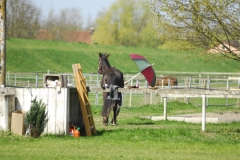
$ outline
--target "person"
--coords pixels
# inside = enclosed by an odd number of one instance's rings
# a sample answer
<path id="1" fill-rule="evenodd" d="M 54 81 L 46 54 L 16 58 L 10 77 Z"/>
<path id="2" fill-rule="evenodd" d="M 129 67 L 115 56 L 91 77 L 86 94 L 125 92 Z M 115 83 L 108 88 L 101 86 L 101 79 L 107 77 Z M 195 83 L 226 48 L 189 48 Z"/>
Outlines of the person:
<path id="1" fill-rule="evenodd" d="M 137 78 L 136 83 L 134 86 L 128 86 L 128 89 L 135 88 L 139 88 L 139 80 Z"/>

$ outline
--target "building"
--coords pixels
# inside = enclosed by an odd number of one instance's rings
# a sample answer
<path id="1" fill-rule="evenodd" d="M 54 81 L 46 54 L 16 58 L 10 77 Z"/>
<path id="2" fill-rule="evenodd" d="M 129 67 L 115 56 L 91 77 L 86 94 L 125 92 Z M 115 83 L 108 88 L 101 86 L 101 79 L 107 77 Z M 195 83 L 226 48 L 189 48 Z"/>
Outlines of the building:
<path id="1" fill-rule="evenodd" d="M 238 42 L 234 41 L 228 41 L 230 42 L 225 41 L 225 42 L 222 43 L 224 44 L 220 44 L 214 48 L 213 48 L 209 50 L 208 49 L 208 53 L 219 53 L 223 52 L 224 53 L 228 53 L 229 51 L 225 48 L 228 47 L 233 53 L 240 54 L 240 44 Z"/>
<path id="2" fill-rule="evenodd" d="M 52 32 L 45 30 L 39 30 L 36 36 L 36 39 L 43 40 L 59 40 L 69 42 L 78 42 L 82 43 L 91 44 L 92 42 L 91 36 L 94 30 L 92 28 L 91 31 L 63 31 L 59 33 L 58 31 L 52 31 Z"/>

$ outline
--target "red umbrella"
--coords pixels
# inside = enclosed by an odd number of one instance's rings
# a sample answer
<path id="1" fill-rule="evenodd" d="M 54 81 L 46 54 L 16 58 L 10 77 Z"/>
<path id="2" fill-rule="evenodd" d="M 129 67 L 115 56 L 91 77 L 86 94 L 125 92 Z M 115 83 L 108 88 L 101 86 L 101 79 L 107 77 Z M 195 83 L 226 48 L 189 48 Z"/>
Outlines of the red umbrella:
<path id="1" fill-rule="evenodd" d="M 138 67 L 140 71 L 140 73 L 142 73 L 143 74 L 145 78 L 148 82 L 151 87 L 154 87 L 156 82 L 156 76 L 151 64 L 142 56 L 135 54 L 130 54 L 130 56 L 134 62 L 135 62 Z"/>

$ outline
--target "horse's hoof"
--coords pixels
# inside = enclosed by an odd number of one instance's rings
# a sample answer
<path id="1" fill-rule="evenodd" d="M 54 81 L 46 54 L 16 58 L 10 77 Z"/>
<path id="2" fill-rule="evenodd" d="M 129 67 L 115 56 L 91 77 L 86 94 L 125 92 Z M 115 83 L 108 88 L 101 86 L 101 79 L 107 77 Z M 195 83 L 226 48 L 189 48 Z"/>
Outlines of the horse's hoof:
<path id="1" fill-rule="evenodd" d="M 104 121 L 102 123 L 103 126 L 108 126 L 108 122 Z"/>
<path id="2" fill-rule="evenodd" d="M 117 123 L 112 123 L 113 126 L 117 126 Z"/>

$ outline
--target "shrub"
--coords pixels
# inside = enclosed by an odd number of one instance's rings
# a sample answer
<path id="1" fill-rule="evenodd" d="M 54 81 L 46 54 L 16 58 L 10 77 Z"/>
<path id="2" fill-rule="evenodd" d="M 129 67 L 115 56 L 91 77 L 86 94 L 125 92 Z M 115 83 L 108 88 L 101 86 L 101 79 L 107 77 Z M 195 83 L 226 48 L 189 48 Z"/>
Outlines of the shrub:
<path id="1" fill-rule="evenodd" d="M 35 97 L 31 105 L 30 110 L 27 114 L 26 116 L 26 120 L 27 126 L 30 126 L 30 135 L 35 138 L 40 136 L 44 130 L 45 127 L 47 122 L 48 122 L 47 113 L 45 110 L 46 110 L 46 104 L 45 104 L 41 101 L 43 100 L 37 101 L 36 97 Z"/>

